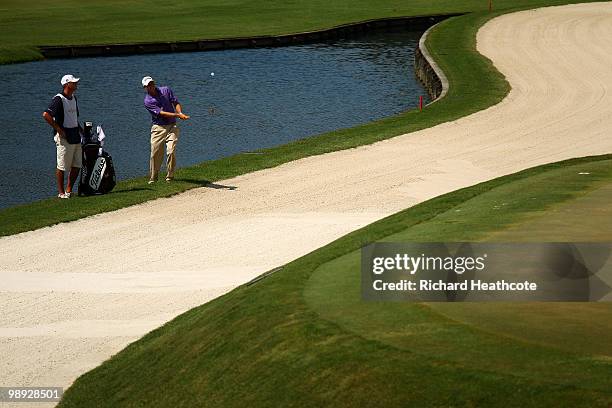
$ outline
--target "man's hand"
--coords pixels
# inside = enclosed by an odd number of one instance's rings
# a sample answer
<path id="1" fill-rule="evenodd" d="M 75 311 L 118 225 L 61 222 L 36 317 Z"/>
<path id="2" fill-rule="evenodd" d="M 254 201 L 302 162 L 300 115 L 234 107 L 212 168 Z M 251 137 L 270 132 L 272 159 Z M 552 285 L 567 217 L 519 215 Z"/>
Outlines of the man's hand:
<path id="1" fill-rule="evenodd" d="M 190 118 L 190 116 L 186 115 L 181 112 L 166 112 L 162 110 L 161 110 L 159 115 L 164 117 L 171 118 L 179 118 L 183 120 L 186 120 Z"/>
<path id="2" fill-rule="evenodd" d="M 65 132 L 61 127 L 60 125 L 55 122 L 53 117 L 46 111 L 44 112 L 43 113 L 43 117 L 48 124 L 54 129 L 61 139 L 62 138 L 66 138 Z"/>

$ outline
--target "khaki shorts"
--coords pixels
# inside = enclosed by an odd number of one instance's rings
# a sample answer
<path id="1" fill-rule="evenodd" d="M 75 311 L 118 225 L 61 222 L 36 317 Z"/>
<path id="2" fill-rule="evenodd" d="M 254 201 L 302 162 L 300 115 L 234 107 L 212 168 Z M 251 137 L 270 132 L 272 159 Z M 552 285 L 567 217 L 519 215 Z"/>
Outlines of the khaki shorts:
<path id="1" fill-rule="evenodd" d="M 62 171 L 66 171 L 72 167 L 79 168 L 82 166 L 82 151 L 80 143 L 74 144 L 69 144 L 65 138 L 61 138 L 56 134 L 53 140 L 56 142 L 57 152 L 57 169 Z"/>

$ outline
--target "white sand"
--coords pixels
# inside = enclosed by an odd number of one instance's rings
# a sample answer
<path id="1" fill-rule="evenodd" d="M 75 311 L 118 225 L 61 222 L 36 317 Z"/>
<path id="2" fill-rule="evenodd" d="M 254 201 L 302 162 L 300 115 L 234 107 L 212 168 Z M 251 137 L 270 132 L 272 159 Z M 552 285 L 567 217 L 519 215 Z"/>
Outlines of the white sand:
<path id="1" fill-rule="evenodd" d="M 220 182 L 237 190 L 201 188 L 173 197 L 70 223 L 0 239 L 2 293 L 0 299 L 0 386 L 68 386 L 79 376 L 152 329 L 184 311 L 205 302 L 266 271 L 312 251 L 353 230 L 435 196 L 533 166 L 579 156 L 612 153 L 612 3 L 593 3 L 523 12 L 495 18 L 478 33 L 478 50 L 491 59 L 513 88 L 503 103 L 460 120 L 364 147 L 309 158 Z"/>

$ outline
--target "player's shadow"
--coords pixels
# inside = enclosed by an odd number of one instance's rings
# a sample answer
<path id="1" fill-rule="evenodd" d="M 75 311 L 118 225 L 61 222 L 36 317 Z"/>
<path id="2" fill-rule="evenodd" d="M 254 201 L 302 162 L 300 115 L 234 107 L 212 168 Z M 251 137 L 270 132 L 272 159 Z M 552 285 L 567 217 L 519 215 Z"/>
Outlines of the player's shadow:
<path id="1" fill-rule="evenodd" d="M 200 180 L 190 179 L 178 178 L 175 180 L 180 181 L 178 180 L 198 185 L 209 188 L 218 189 L 232 190 L 236 190 L 238 188 L 235 186 L 229 186 L 216 183 L 212 182 L 208 180 Z"/>

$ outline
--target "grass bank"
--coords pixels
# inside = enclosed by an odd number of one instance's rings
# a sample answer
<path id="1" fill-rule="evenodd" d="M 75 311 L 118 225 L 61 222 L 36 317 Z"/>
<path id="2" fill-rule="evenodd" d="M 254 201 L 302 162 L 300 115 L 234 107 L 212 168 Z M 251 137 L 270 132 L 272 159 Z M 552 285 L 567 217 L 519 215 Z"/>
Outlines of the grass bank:
<path id="1" fill-rule="evenodd" d="M 287 265 L 283 269 L 251 286 L 243 286 L 218 299 L 187 312 L 133 344 L 97 368 L 79 378 L 67 392 L 59 407 L 102 406 L 125 407 L 150 406 L 162 407 L 201 406 L 377 406 L 606 407 L 612 402 L 610 328 L 612 309 L 609 304 L 562 304 L 563 313 L 548 305 L 524 303 L 512 318 L 511 322 L 500 321 L 491 304 L 467 305 L 472 309 L 464 309 L 455 304 L 455 312 L 418 303 L 360 302 L 358 258 L 355 266 L 355 251 L 368 242 L 387 240 L 411 240 L 428 241 L 481 240 L 506 229 L 519 226 L 564 205 L 570 205 L 612 184 L 612 155 L 579 159 L 538 167 L 437 197 L 348 235 Z M 570 234 L 582 229 L 580 224 L 572 224 Z M 543 240 L 555 240 L 556 234 L 537 237 Z M 498 203 L 508 203 L 500 213 Z M 581 230 L 588 241 L 590 231 Z"/>

